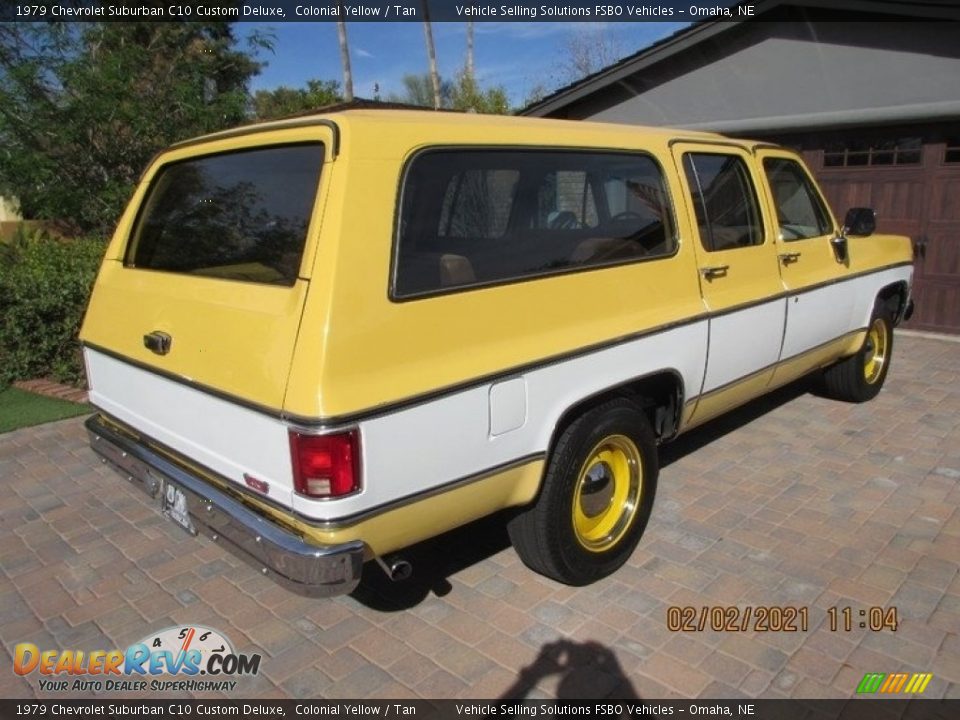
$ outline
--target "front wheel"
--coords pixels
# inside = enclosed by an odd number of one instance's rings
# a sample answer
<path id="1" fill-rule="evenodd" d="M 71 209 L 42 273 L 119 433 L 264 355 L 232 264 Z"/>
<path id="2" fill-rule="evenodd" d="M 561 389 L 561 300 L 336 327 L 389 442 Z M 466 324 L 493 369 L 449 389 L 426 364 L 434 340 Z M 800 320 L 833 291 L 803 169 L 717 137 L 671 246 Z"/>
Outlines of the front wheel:
<path id="1" fill-rule="evenodd" d="M 572 422 L 561 434 L 550 458 L 539 497 L 534 504 L 510 520 L 508 530 L 514 547 L 525 564 L 537 572 L 569 585 L 584 585 L 609 575 L 625 563 L 636 547 L 650 517 L 656 488 L 658 465 L 654 437 L 644 413 L 630 400 L 616 399 L 588 411 Z"/>
<path id="2" fill-rule="evenodd" d="M 831 397 L 851 402 L 863 402 L 873 399 L 878 394 L 884 383 L 889 370 L 893 346 L 893 325 L 889 312 L 879 305 L 875 310 L 867 330 L 867 334 L 863 344 L 856 354 L 839 362 L 825 370 L 823 376 L 827 392 Z"/>

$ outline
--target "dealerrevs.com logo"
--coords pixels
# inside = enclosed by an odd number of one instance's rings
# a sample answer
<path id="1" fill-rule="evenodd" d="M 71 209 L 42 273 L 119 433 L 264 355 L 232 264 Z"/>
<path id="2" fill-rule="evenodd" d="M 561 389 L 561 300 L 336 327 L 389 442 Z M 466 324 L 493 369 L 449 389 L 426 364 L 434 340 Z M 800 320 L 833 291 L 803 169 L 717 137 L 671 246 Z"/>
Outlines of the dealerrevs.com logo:
<path id="1" fill-rule="evenodd" d="M 170 627 L 156 634 L 151 634 L 124 650 L 42 650 L 32 643 L 18 643 L 14 649 L 14 673 L 23 676 L 38 674 L 39 690 L 55 692 L 76 691 L 166 691 L 233 690 L 237 683 L 230 677 L 256 675 L 259 671 L 261 656 L 257 654 L 236 653 L 230 641 L 219 631 L 203 626 L 190 625 Z"/>

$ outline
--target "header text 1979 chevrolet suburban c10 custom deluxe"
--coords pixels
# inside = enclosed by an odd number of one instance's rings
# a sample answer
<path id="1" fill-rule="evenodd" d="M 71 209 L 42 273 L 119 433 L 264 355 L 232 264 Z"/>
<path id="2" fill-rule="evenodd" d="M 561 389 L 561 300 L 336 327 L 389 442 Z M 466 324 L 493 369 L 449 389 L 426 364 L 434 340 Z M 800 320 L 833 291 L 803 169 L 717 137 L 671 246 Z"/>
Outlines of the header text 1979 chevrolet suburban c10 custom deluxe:
<path id="1" fill-rule="evenodd" d="M 91 400 L 99 412 L 87 422 L 94 450 L 157 500 L 163 513 L 190 532 L 203 532 L 288 587 L 319 597 L 353 590 L 365 561 L 376 559 L 396 576 L 408 570 L 396 551 L 498 510 L 513 508 L 508 527 L 515 548 L 528 567 L 565 583 L 585 584 L 613 572 L 629 558 L 651 514 L 658 473 L 657 444 L 772 389 L 817 370 L 832 396 L 856 402 L 877 394 L 890 366 L 893 326 L 909 312 L 912 259 L 908 238 L 875 234 L 872 211 L 854 208 L 840 226 L 798 156 L 779 147 L 703 133 L 576 122 L 385 110 L 350 110 L 247 127 L 180 143 L 159 155 L 146 171 L 106 253 L 82 329 Z"/>

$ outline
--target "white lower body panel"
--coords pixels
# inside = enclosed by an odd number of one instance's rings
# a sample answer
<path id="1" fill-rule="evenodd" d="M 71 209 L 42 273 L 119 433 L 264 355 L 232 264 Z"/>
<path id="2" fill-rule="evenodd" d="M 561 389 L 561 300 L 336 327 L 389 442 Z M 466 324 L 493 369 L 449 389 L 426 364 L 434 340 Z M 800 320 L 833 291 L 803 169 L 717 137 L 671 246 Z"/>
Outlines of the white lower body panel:
<path id="1" fill-rule="evenodd" d="M 363 450 L 364 490 L 359 496 L 336 501 L 337 513 L 350 514 L 420 493 L 522 458 L 546 452 L 556 427 L 564 412 L 581 400 L 632 379 L 669 369 L 679 375 L 685 387 L 696 390 L 701 382 L 707 341 L 706 320 L 657 333 L 588 354 L 545 365 L 521 374 L 525 393 L 525 420 L 512 431 L 491 434 L 491 419 L 498 415 L 495 408 L 491 411 L 491 387 L 500 384 L 495 381 L 360 423 Z M 333 503 L 322 504 L 299 496 L 294 499 L 296 509 L 305 515 L 318 516 L 332 509 Z"/>
<path id="2" fill-rule="evenodd" d="M 269 484 L 268 498 L 288 506 L 292 503 L 292 471 L 287 427 L 281 420 L 125 362 L 88 347 L 84 350 L 90 391 L 90 401 L 105 412 L 155 440 L 242 487 L 246 486 L 244 473 Z"/>

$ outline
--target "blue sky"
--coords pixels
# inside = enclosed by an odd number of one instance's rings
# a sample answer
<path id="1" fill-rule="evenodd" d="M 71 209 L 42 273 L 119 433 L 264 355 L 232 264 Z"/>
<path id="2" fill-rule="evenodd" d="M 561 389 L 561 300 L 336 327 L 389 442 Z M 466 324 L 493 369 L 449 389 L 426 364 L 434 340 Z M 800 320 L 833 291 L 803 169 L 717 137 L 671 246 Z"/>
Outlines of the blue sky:
<path id="1" fill-rule="evenodd" d="M 541 83 L 549 89 L 565 84 L 559 70 L 565 45 L 572 34 L 602 32 L 623 56 L 628 55 L 684 27 L 688 23 L 565 23 L 533 22 L 475 23 L 475 61 L 477 78 L 484 84 L 503 84 L 513 105 L 520 105 L 534 85 Z M 422 22 L 381 23 L 358 22 L 347 24 L 355 92 L 358 96 L 372 98 L 376 82 L 384 99 L 392 92 L 402 93 L 401 77 L 409 73 L 425 73 L 428 67 Z M 240 34 L 258 30 L 273 33 L 274 51 L 261 53 L 261 59 L 269 63 L 253 82 L 252 89 L 272 89 L 281 85 L 300 88 L 309 78 L 342 80 L 335 22 L 317 23 L 242 24 Z M 450 78 L 463 66 L 466 46 L 465 23 L 434 22 L 432 26 L 441 76 Z"/>

